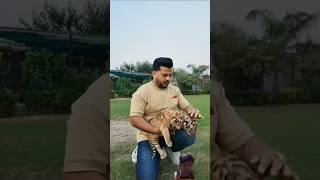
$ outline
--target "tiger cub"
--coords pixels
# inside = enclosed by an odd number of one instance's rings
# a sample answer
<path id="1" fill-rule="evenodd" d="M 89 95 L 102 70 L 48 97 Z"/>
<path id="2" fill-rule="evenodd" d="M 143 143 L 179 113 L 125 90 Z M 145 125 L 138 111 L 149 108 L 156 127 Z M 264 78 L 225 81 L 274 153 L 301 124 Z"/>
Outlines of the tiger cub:
<path id="1" fill-rule="evenodd" d="M 187 133 L 191 136 L 194 136 L 196 133 L 198 121 L 197 123 L 196 119 L 192 118 L 184 111 L 180 111 L 168 110 L 170 111 L 162 112 L 158 112 L 155 116 L 154 118 L 149 121 L 150 124 L 155 127 L 160 127 L 161 134 L 164 138 L 165 142 L 168 147 L 172 147 L 172 142 L 170 138 L 170 134 L 175 134 L 175 132 L 181 129 L 185 129 Z M 147 136 L 151 147 L 153 152 L 153 157 L 154 157 L 157 150 L 160 155 L 160 159 L 165 159 L 167 155 L 166 151 L 162 148 L 160 147 L 159 140 L 160 135 L 157 134 L 147 133 Z"/>

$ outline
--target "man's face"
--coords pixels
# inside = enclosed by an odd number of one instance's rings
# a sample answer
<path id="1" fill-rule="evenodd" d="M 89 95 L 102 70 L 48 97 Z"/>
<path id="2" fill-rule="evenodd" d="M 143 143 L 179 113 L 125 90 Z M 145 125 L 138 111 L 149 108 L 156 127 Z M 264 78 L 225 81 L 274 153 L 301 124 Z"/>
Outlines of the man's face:
<path id="1" fill-rule="evenodd" d="M 153 71 L 153 79 L 154 79 L 156 83 L 159 88 L 167 88 L 171 79 L 172 73 L 172 68 L 169 68 L 161 66 L 159 71 Z"/>

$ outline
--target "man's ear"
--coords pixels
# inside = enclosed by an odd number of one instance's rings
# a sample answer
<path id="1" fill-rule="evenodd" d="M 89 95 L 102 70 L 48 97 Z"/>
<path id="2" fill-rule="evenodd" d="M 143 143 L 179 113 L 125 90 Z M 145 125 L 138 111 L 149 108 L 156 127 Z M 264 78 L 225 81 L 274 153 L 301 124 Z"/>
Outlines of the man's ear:
<path id="1" fill-rule="evenodd" d="M 158 75 L 159 77 L 159 72 L 161 72 L 156 70 L 152 72 L 154 80 Z"/>

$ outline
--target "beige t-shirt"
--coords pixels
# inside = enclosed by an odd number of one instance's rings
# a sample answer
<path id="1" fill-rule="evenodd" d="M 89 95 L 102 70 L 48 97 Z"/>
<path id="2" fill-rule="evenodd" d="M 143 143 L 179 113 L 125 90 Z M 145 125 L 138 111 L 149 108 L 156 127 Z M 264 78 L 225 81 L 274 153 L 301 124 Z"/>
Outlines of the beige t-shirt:
<path id="1" fill-rule="evenodd" d="M 103 174 L 107 174 L 108 167 L 109 141 L 109 124 L 107 120 L 107 110 L 109 107 L 107 90 L 107 83 L 108 75 L 103 75 L 90 85 L 90 86 L 82 96 L 78 100 L 73 103 L 71 115 L 67 122 L 67 133 L 65 149 L 64 167 L 63 172 L 94 171 Z"/>
<path id="2" fill-rule="evenodd" d="M 221 150 L 230 152 L 235 150 L 245 143 L 255 135 L 245 121 L 241 119 L 229 102 L 225 95 L 224 89 L 221 84 L 215 81 L 212 81 L 211 88 L 212 88 L 211 99 L 211 105 L 212 103 L 211 110 L 212 114 L 211 115 L 211 123 L 212 136 L 211 136 L 214 140 L 213 149 L 214 153 L 219 153 Z"/>
<path id="3" fill-rule="evenodd" d="M 138 88 L 138 90 L 132 95 L 130 111 L 130 116 L 139 116 L 143 118 L 148 121 L 152 119 L 156 113 L 162 111 L 170 109 L 184 109 L 189 106 L 189 103 L 181 93 L 179 89 L 173 85 L 169 84 L 167 88 L 163 89 L 159 88 L 155 85 L 153 81 L 151 81 Z M 137 129 L 136 139 L 137 137 L 137 142 L 144 140 L 148 140 L 145 132 Z"/>

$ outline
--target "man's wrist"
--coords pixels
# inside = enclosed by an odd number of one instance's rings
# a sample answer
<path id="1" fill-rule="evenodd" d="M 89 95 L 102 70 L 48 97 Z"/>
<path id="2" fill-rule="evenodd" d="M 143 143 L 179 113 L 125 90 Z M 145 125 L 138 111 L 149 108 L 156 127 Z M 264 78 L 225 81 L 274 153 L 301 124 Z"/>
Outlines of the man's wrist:
<path id="1" fill-rule="evenodd" d="M 153 133 L 156 134 L 160 134 L 161 132 L 159 128 L 153 128 Z"/>

